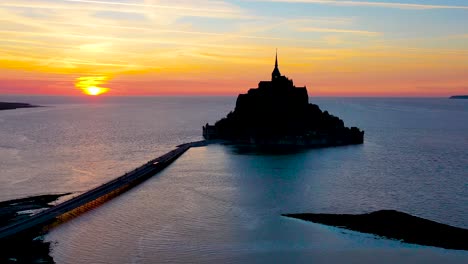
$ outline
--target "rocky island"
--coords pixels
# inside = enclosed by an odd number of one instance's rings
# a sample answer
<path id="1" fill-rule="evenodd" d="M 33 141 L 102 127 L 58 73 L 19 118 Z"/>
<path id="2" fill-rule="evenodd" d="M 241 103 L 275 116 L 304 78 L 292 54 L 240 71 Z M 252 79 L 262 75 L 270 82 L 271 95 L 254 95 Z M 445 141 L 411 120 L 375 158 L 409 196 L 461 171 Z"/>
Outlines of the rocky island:
<path id="1" fill-rule="evenodd" d="M 318 105 L 309 103 L 307 87 L 296 87 L 291 79 L 281 75 L 278 65 L 278 59 L 276 54 L 275 65 L 272 75 L 271 81 L 260 81 L 257 88 L 250 89 L 247 94 L 240 94 L 237 99 L 235 110 L 213 125 L 206 124 L 203 128 L 203 137 L 208 140 L 215 139 L 226 140 L 237 143 L 259 145 L 317 147 L 337 146 L 355 144 L 363 144 L 365 132 L 356 127 L 345 127 L 344 122 L 339 118 L 321 110 Z"/>
<path id="2" fill-rule="evenodd" d="M 463 250 L 468 250 L 468 230 L 463 228 L 456 227 L 436 222 L 394 210 L 382 210 L 375 212 L 355 215 L 347 214 L 317 214 L 313 213 L 293 214 L 282 214 L 284 216 L 327 225 L 353 230 L 359 232 L 372 234 L 391 239 L 399 240 L 403 242 L 421 245 L 439 247 L 448 249 Z"/>

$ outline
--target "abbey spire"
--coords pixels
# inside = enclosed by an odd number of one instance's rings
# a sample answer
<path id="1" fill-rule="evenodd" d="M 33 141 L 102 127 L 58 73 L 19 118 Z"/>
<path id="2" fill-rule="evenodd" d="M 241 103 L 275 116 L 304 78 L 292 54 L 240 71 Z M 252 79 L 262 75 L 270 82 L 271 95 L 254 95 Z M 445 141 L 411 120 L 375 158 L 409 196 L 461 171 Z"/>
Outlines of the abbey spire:
<path id="1" fill-rule="evenodd" d="M 278 67 L 278 61 L 277 52 L 276 50 L 275 61 L 275 67 L 272 73 L 272 80 L 274 80 L 282 76 L 281 75 L 281 74 Z"/>
<path id="2" fill-rule="evenodd" d="M 277 51 L 276 49 L 275 58 L 275 68 L 278 68 L 278 60 L 277 55 Z"/>

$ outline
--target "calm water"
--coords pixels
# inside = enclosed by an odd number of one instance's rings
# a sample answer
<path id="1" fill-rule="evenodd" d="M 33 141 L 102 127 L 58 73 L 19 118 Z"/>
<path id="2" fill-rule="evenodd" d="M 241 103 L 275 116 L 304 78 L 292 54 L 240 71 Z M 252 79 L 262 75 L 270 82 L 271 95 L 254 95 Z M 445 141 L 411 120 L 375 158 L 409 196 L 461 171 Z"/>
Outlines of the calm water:
<path id="1" fill-rule="evenodd" d="M 468 101 L 441 99 L 396 99 L 320 98 L 310 100 L 344 120 L 347 125 L 358 126 L 366 131 L 365 145 L 311 150 L 285 155 L 261 155 L 230 147 L 215 145 L 190 150 L 166 170 L 134 189 L 94 210 L 56 228 L 47 235 L 47 240 L 56 242 L 53 251 L 54 259 L 59 263 L 238 262 L 242 263 L 287 262 L 415 263 L 462 263 L 468 261 L 468 253 L 409 245 L 325 226 L 281 217 L 280 213 L 311 212 L 342 213 L 360 213 L 383 209 L 394 209 L 468 229 Z M 0 200 L 53 192 L 80 192 L 102 183 L 151 159 L 181 143 L 200 139 L 201 125 L 219 119 L 235 106 L 235 97 L 199 97 L 97 98 L 100 100 L 37 97 L 25 98 L 0 97 L 0 101 L 17 100 L 47 105 L 51 107 L 0 112 Z"/>

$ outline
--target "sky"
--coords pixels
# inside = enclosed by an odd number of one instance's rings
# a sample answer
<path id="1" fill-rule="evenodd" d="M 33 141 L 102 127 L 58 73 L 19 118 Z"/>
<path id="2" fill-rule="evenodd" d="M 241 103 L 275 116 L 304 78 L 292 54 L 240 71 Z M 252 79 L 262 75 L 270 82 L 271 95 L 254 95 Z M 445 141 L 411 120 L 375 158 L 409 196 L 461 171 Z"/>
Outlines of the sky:
<path id="1" fill-rule="evenodd" d="M 260 80 L 269 80 L 274 66 L 275 49 L 278 49 L 279 68 L 282 74 L 292 78 L 297 87 L 306 85 L 310 96 L 400 96 L 437 97 L 468 93 L 468 0 L 255 0 L 220 1 L 202 0 L 196 1 L 182 0 L 1 0 L 0 5 L 0 94 L 80 95 L 85 93 L 121 96 L 136 95 L 236 95 L 256 86 Z"/>

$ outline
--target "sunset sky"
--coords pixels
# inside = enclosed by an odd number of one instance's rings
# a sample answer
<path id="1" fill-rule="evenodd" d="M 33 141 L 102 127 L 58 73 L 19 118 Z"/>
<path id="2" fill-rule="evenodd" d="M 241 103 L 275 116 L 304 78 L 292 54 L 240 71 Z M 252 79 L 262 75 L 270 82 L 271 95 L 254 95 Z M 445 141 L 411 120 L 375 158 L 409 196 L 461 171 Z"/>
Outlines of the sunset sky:
<path id="1" fill-rule="evenodd" d="M 169 95 L 194 94 L 233 95 L 256 86 L 259 80 L 269 80 L 274 64 L 274 54 L 277 47 L 281 73 L 293 79 L 297 86 L 307 85 L 310 96 L 446 96 L 454 94 L 468 94 L 468 0 L 462 0 L 279 0 L 201 1 L 151 0 L 2 0 L 0 4 L 0 94 L 38 94 L 79 95 L 88 87 L 99 87 L 107 89 L 106 95 Z"/>

